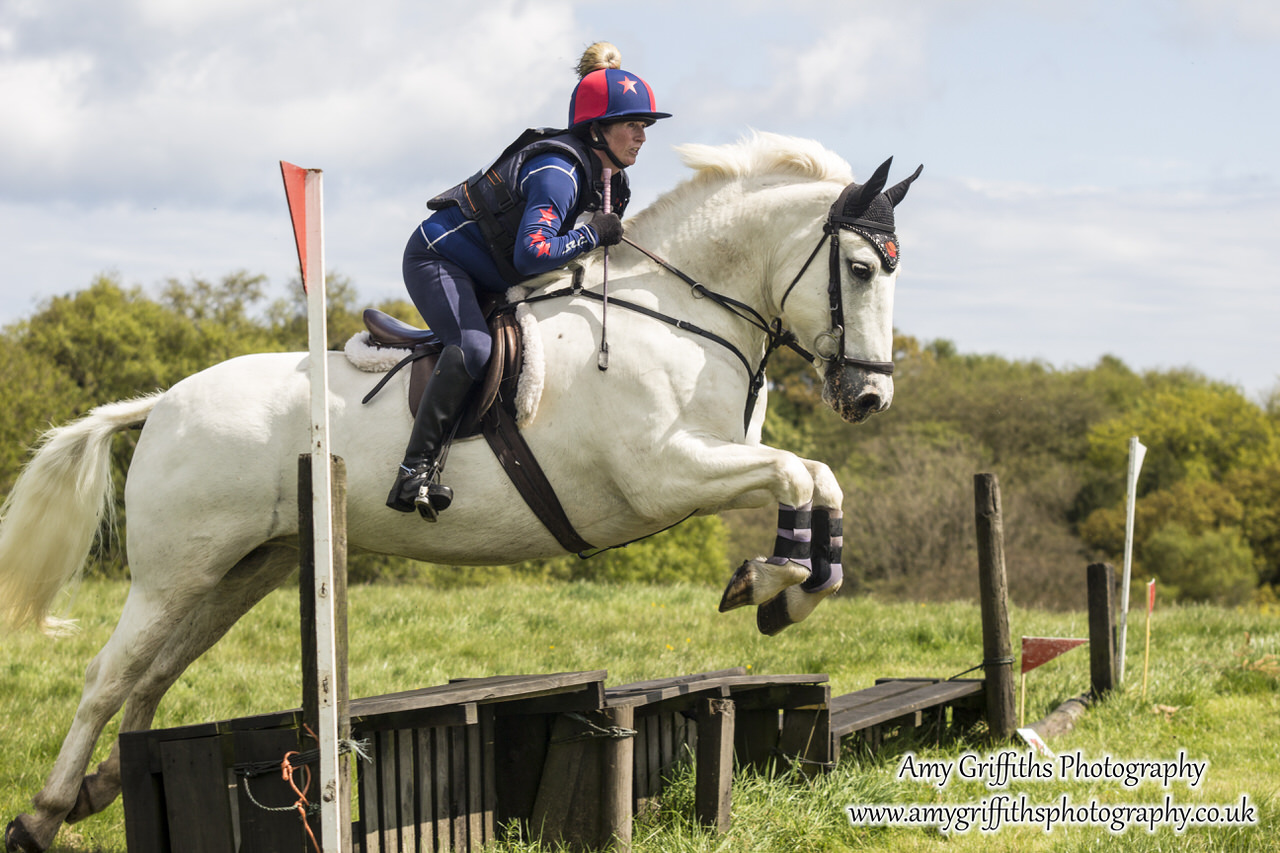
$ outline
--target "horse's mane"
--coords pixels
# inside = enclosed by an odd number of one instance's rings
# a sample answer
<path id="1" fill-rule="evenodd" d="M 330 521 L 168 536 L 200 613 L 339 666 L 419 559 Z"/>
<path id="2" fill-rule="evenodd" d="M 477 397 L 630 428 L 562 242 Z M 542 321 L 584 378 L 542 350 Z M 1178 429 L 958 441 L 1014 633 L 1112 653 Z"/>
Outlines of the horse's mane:
<path id="1" fill-rule="evenodd" d="M 775 176 L 817 182 L 831 182 L 844 186 L 853 181 L 852 169 L 845 160 L 812 140 L 759 131 L 755 131 L 736 142 L 719 146 L 691 143 L 675 147 L 685 165 L 694 170 L 695 174 L 662 195 L 631 222 L 641 226 L 651 217 L 681 206 L 692 196 L 703 193 L 707 184 L 722 181 Z"/>
<path id="2" fill-rule="evenodd" d="M 686 166 L 695 170 L 693 181 L 781 175 L 847 184 L 853 180 L 851 167 L 845 160 L 812 140 L 764 132 L 753 131 L 751 135 L 731 144 L 716 146 L 700 144 L 685 144 L 676 148 Z"/>

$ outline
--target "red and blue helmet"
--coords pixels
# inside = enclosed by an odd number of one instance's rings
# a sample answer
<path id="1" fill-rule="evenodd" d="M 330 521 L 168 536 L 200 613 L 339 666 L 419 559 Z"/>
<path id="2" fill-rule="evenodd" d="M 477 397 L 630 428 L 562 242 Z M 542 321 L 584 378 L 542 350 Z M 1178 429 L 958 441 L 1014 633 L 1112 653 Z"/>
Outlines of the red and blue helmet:
<path id="1" fill-rule="evenodd" d="M 575 129 L 597 121 L 609 122 L 617 120 L 640 119 L 651 123 L 659 119 L 670 117 L 672 114 L 656 111 L 656 102 L 652 90 L 639 76 L 620 69 L 609 68 L 596 70 L 583 77 L 572 93 L 569 109 L 569 129 Z"/>

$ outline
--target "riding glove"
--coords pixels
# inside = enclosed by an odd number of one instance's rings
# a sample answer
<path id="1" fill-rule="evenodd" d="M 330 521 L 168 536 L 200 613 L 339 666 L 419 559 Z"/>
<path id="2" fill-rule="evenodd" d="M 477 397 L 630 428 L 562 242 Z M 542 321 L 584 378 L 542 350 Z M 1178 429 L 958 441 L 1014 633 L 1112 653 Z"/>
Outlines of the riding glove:
<path id="1" fill-rule="evenodd" d="M 623 227 L 619 216 L 611 212 L 607 213 L 598 211 L 593 214 L 588 224 L 597 235 L 597 246 L 609 246 L 618 244 L 621 240 L 623 235 Z"/>

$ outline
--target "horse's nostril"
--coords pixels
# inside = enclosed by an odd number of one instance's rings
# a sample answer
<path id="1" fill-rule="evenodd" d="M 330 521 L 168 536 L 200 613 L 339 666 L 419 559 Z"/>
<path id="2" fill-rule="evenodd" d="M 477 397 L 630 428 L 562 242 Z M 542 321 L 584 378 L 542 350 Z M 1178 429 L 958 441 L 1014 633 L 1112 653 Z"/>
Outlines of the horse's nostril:
<path id="1" fill-rule="evenodd" d="M 860 411 L 863 415 L 871 415 L 881 410 L 881 397 L 877 394 L 869 393 L 863 395 L 858 399 L 857 404 Z"/>

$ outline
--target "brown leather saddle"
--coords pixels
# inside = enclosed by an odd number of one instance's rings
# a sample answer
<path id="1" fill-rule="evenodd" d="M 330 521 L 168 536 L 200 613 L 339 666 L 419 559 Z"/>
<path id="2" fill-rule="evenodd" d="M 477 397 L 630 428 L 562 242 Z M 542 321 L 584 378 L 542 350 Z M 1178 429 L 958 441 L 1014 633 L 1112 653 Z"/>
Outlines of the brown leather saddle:
<path id="1" fill-rule="evenodd" d="M 520 495 L 565 550 L 581 555 L 594 549 L 574 529 L 547 478 L 522 435 L 516 422 L 515 400 L 523 364 L 523 341 L 520 326 L 512 312 L 495 303 L 481 308 L 486 310 L 493 346 L 486 375 L 459 422 L 456 439 L 482 434 Z M 375 309 L 366 309 L 363 315 L 371 346 L 411 350 L 409 354 L 390 370 L 364 398 L 365 404 L 374 397 L 394 374 L 406 366 L 411 367 L 407 405 L 415 416 L 428 379 L 444 346 L 432 332 L 414 327 Z"/>
<path id="2" fill-rule="evenodd" d="M 493 347 L 486 374 L 460 420 L 456 439 L 478 435 L 482 431 L 481 420 L 486 413 L 499 399 L 514 421 L 516 393 L 523 364 L 523 343 L 519 325 L 512 312 L 493 309 L 488 314 L 489 329 L 493 340 Z M 365 309 L 363 317 L 371 346 L 410 350 L 410 354 L 398 365 L 389 371 L 364 401 L 370 400 L 399 369 L 408 365 L 410 377 L 407 401 L 411 414 L 416 415 L 428 380 L 443 348 L 442 342 L 429 330 L 417 328 L 376 309 Z"/>

